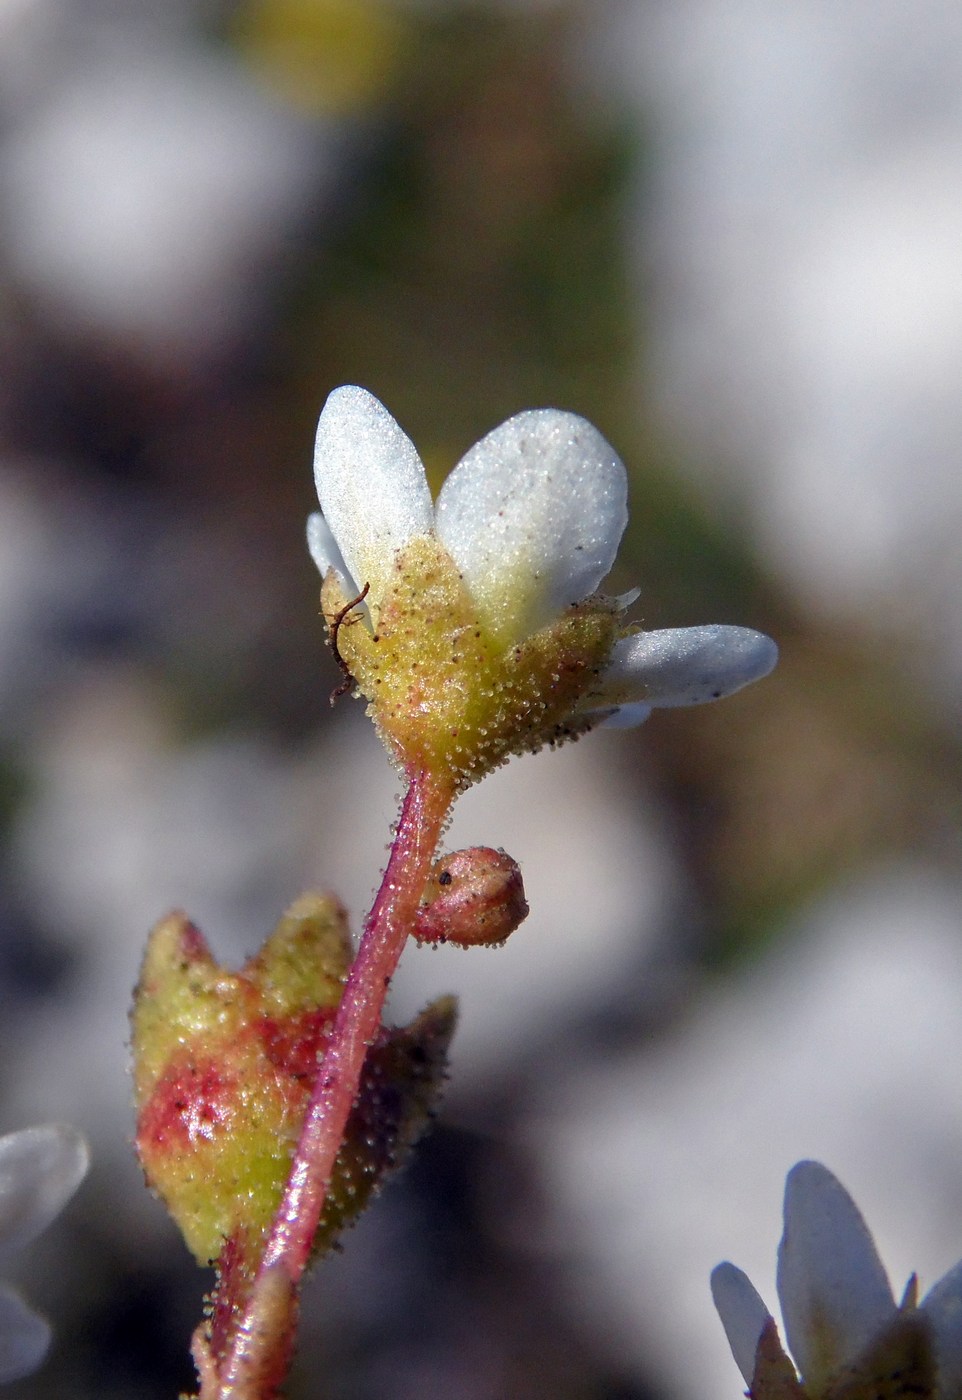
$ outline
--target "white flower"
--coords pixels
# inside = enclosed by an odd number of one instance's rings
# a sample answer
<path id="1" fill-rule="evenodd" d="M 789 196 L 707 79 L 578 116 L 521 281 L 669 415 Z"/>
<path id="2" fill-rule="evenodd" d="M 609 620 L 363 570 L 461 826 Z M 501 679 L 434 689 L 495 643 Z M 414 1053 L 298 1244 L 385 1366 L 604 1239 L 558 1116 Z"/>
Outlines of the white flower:
<path id="1" fill-rule="evenodd" d="M 87 1171 L 88 1153 L 84 1138 L 74 1128 L 58 1123 L 27 1128 L 0 1138 L 0 1255 L 6 1257 L 23 1248 L 46 1228 L 69 1200 Z M 14 1289 L 0 1283 L 0 1383 L 11 1382 L 34 1371 L 42 1362 L 50 1345 L 51 1331 L 48 1323 L 31 1309 Z"/>
<path id="2" fill-rule="evenodd" d="M 797 1367 L 802 1390 L 777 1339 L 774 1321 L 746 1274 L 728 1262 L 718 1265 L 711 1275 L 712 1294 L 736 1361 L 753 1397 L 846 1397 L 853 1400 L 910 1395 L 955 1400 L 962 1394 L 962 1262 L 949 1271 L 917 1307 L 915 1277 L 911 1279 L 898 1306 L 871 1236 L 855 1203 L 831 1172 L 816 1161 L 802 1161 L 792 1168 L 786 1181 L 783 1236 L 778 1251 L 777 1287 L 787 1343 Z"/>
<path id="3" fill-rule="evenodd" d="M 308 521 L 308 547 L 323 577 L 332 569 L 340 575 L 349 598 L 368 585 L 367 603 L 374 628 L 399 552 L 421 537 L 435 536 L 454 562 L 481 621 L 507 650 L 594 595 L 612 567 L 627 520 L 625 466 L 592 424 L 574 414 L 549 408 L 519 413 L 489 433 L 464 456 L 447 479 L 434 506 L 417 450 L 382 404 L 364 389 L 347 385 L 330 394 L 318 422 L 314 467 L 321 512 Z M 727 696 L 773 670 L 778 650 L 770 638 L 747 628 L 715 625 L 626 635 L 612 643 L 606 664 L 586 692 L 580 713 L 626 725 L 640 723 L 654 708 L 693 704 Z M 634 601 L 634 594 L 608 602 L 618 612 Z"/>

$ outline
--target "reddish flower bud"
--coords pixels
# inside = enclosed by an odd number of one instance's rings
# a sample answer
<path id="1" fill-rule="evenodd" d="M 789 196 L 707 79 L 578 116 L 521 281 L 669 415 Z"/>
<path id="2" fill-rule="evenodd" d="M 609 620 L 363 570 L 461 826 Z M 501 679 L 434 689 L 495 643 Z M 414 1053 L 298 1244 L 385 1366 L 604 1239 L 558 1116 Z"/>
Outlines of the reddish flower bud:
<path id="1" fill-rule="evenodd" d="M 442 857 L 435 863 L 418 912 L 415 935 L 420 942 L 437 943 L 450 942 L 464 947 L 502 944 L 529 913 L 518 863 L 504 852 L 484 847 L 473 847 Z"/>
<path id="2" fill-rule="evenodd" d="M 151 934 L 132 1013 L 138 1153 L 149 1183 L 164 1200 L 199 1263 L 219 1258 L 227 1288 L 218 1291 L 232 1306 L 238 1301 L 278 1202 L 341 991 L 351 952 L 344 912 L 334 899 L 305 895 L 288 912 L 262 949 L 237 973 L 216 964 L 201 933 L 181 914 L 170 915 Z M 455 1024 L 455 1002 L 446 997 L 430 1005 L 409 1027 L 383 1028 L 370 1050 L 314 1244 L 327 1249 L 357 1215 L 426 1124 L 445 1076 L 446 1054 Z M 220 1322 L 216 1304 L 211 1329 L 217 1339 Z"/>

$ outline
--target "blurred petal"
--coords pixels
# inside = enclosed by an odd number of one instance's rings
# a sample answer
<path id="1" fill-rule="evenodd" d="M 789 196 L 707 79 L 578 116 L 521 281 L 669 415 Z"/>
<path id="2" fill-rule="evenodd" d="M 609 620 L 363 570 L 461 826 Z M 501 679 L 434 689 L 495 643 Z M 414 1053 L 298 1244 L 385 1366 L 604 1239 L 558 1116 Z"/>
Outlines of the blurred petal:
<path id="1" fill-rule="evenodd" d="M 488 434 L 469 451 L 446 480 L 437 503 L 437 533 L 463 574 L 472 595 L 495 632 L 518 638 L 541 628 L 569 605 L 590 596 L 611 569 L 627 519 L 625 468 L 611 447 L 592 425 L 577 415 L 552 409 L 521 412 Z"/>
<path id="2" fill-rule="evenodd" d="M 28 1306 L 16 1292 L 5 1285 L 0 1285 L 0 1385 L 12 1382 L 31 1373 L 41 1365 L 49 1348 L 51 1337 L 51 1329 L 48 1323 Z"/>
<path id="3" fill-rule="evenodd" d="M 615 699 L 639 699 L 656 708 L 693 705 L 720 699 L 769 674 L 777 662 L 778 651 L 773 639 L 752 629 L 714 624 L 688 628 L 641 632 L 615 642 L 611 661 L 602 678 L 604 689 Z"/>
<path id="4" fill-rule="evenodd" d="M 5 1254 L 19 1249 L 43 1231 L 68 1201 L 85 1175 L 89 1162 L 87 1146 L 81 1134 L 69 1125 L 50 1124 L 28 1128 L 0 1138 L 0 1246 Z"/>
<path id="5" fill-rule="evenodd" d="M 433 519 L 431 496 L 417 450 L 382 404 L 364 389 L 346 385 L 330 393 L 318 422 L 314 461 L 315 482 L 324 520 L 350 575 L 359 587 L 370 582 L 375 604 L 380 586 L 393 562 L 395 552 L 414 537 L 429 532 Z"/>
<path id="6" fill-rule="evenodd" d="M 758 1344 L 765 1326 L 771 1316 L 763 1301 L 744 1272 L 729 1262 L 723 1262 L 713 1270 L 710 1281 L 713 1300 L 723 1325 L 735 1360 L 747 1385 L 751 1386 L 754 1374 Z"/>
<path id="7" fill-rule="evenodd" d="M 321 512 L 314 512 L 307 519 L 307 541 L 309 552 L 323 579 L 332 567 L 343 577 L 349 589 L 353 586 L 353 581 L 335 540 Z"/>
<path id="8" fill-rule="evenodd" d="M 856 1205 L 837 1179 L 820 1163 L 804 1160 L 791 1169 L 786 1182 L 783 1235 L 778 1254 L 777 1284 L 787 1341 L 808 1391 L 816 1392 L 841 1365 L 854 1360 L 896 1314 L 895 1301 L 873 1240 Z"/>
<path id="9" fill-rule="evenodd" d="M 939 1395 L 946 1398 L 962 1396 L 962 1260 L 931 1289 L 920 1308 L 931 1324 L 939 1377 Z"/>

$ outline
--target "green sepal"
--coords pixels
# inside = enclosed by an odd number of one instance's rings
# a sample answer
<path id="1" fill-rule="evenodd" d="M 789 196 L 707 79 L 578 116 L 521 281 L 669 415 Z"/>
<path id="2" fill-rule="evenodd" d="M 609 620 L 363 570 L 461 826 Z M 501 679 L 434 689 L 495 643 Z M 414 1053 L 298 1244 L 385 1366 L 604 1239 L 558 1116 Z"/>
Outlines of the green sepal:
<path id="1" fill-rule="evenodd" d="M 447 1074 L 447 1057 L 457 1020 L 457 999 L 447 995 L 429 1004 L 408 1027 L 387 1029 L 367 1057 L 359 1097 L 347 1125 L 344 1143 L 337 1160 L 315 1242 L 316 1252 L 328 1249 L 343 1229 L 355 1221 L 389 1173 L 401 1164 L 406 1154 L 426 1129 Z"/>
<path id="2" fill-rule="evenodd" d="M 216 964 L 203 937 L 183 914 L 171 914 L 151 933 L 131 1016 L 138 1153 L 150 1186 L 163 1199 L 198 1262 L 205 1264 L 220 1257 L 226 1240 L 245 1241 L 244 1260 L 255 1260 L 278 1204 L 352 954 L 343 908 L 332 899 L 310 894 L 289 909 L 260 952 L 236 974 Z M 317 1249 L 329 1248 L 342 1228 L 355 1220 L 379 1184 L 423 1128 L 444 1077 L 447 1050 L 455 1024 L 455 1004 L 447 998 L 426 1009 L 408 1029 L 384 1030 L 370 1053 L 317 1236 Z"/>
<path id="3" fill-rule="evenodd" d="M 369 702 L 369 711 L 390 754 L 401 768 L 449 776 L 460 791 L 515 755 L 578 737 L 596 721 L 580 713 L 581 706 L 598 687 L 619 629 L 619 603 L 597 595 L 562 611 L 554 621 L 530 636 L 495 630 L 480 615 L 452 558 L 434 534 L 415 537 L 397 553 L 390 579 L 378 600 L 376 631 L 347 595 L 337 570 L 327 571 L 320 596 L 332 646 L 343 668 Z"/>
<path id="4" fill-rule="evenodd" d="M 854 1363 L 832 1379 L 825 1388 L 824 1400 L 933 1400 L 939 1394 L 935 1341 L 930 1322 L 924 1311 L 909 1306 L 900 1310 L 891 1322 Z"/>
<path id="5" fill-rule="evenodd" d="M 757 1346 L 753 1379 L 747 1394 L 749 1400 L 806 1400 L 806 1394 L 798 1378 L 794 1366 L 782 1347 L 774 1319 L 769 1316 L 762 1330 Z"/>

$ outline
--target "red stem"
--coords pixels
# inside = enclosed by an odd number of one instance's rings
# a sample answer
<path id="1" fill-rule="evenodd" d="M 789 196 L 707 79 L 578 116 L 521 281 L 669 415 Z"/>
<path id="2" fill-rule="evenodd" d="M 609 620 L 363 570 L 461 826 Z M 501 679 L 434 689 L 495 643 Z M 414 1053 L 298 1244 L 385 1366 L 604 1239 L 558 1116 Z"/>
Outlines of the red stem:
<path id="1" fill-rule="evenodd" d="M 261 1400 L 246 1391 L 244 1377 L 260 1370 L 251 1347 L 265 1352 L 282 1341 L 255 1325 L 260 1295 L 279 1266 L 296 1285 L 306 1267 L 345 1127 L 357 1096 L 366 1053 L 379 1032 L 387 990 L 416 915 L 440 835 L 454 796 L 450 784 L 421 771 L 411 774 L 385 873 L 368 918 L 331 1030 L 281 1201 L 268 1238 L 245 1314 L 236 1327 L 231 1350 L 219 1367 L 217 1400 Z"/>

